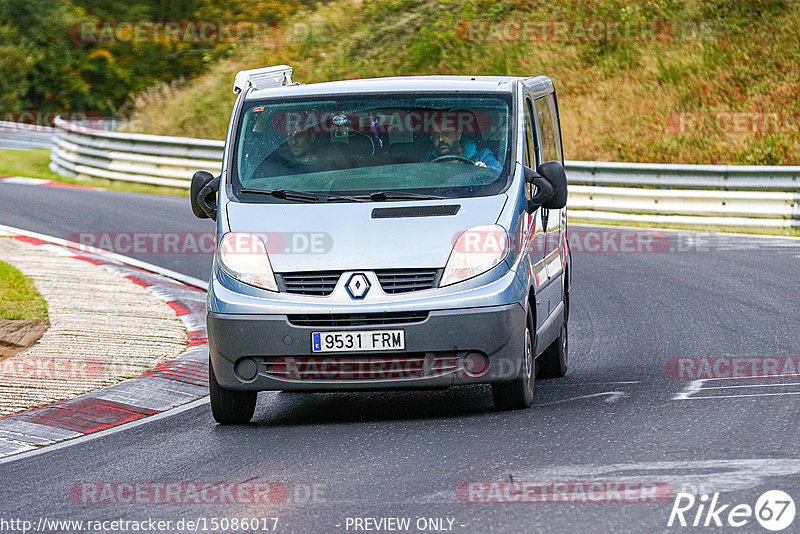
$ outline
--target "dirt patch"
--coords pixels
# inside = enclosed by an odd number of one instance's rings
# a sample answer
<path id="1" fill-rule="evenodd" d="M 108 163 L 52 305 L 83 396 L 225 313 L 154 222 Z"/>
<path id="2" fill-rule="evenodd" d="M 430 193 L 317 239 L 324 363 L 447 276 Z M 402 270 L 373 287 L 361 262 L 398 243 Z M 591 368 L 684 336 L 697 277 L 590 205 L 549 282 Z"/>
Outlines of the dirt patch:
<path id="1" fill-rule="evenodd" d="M 33 345 L 39 340 L 50 325 L 49 321 L 14 320 L 4 319 L 0 319 L 0 360 L 13 355 Z"/>

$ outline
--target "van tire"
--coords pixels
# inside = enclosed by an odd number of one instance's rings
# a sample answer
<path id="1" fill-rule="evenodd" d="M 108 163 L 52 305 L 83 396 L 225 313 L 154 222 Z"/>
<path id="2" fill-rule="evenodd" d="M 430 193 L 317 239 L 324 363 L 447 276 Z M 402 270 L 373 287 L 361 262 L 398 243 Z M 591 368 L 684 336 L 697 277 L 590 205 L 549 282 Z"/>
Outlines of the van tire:
<path id="1" fill-rule="evenodd" d="M 209 385 L 212 414 L 217 423 L 222 425 L 243 424 L 250 422 L 254 414 L 257 398 L 257 391 L 239 391 L 229 390 L 224 388 L 218 384 L 211 362 L 209 360 Z"/>
<path id="2" fill-rule="evenodd" d="M 526 325 L 523 360 L 520 366 L 519 375 L 510 383 L 492 383 L 492 394 L 494 407 L 498 410 L 514 410 L 527 408 L 533 403 L 535 374 L 535 341 L 534 337 L 535 327 L 532 311 L 528 310 Z"/>

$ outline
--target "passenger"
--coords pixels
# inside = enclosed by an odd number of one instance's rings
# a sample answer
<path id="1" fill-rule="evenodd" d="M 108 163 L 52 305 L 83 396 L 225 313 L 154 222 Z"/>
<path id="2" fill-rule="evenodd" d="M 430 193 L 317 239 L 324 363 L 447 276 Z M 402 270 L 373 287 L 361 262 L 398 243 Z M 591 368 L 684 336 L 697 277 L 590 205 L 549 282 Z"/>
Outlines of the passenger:
<path id="1" fill-rule="evenodd" d="M 443 156 L 457 156 L 466 158 L 472 161 L 477 166 L 487 167 L 497 170 L 502 170 L 502 166 L 489 148 L 478 150 L 476 144 L 471 140 L 467 138 L 462 138 L 462 130 L 445 130 L 440 122 L 433 126 L 434 130 L 430 137 L 434 148 L 428 155 L 433 159 Z"/>
<path id="2" fill-rule="evenodd" d="M 263 161 L 253 173 L 253 177 L 259 177 L 320 172 L 344 167 L 344 163 L 340 162 L 341 158 L 323 157 L 319 154 L 319 148 L 315 142 L 318 134 L 314 132 L 299 132 L 291 135 L 286 142 Z"/>

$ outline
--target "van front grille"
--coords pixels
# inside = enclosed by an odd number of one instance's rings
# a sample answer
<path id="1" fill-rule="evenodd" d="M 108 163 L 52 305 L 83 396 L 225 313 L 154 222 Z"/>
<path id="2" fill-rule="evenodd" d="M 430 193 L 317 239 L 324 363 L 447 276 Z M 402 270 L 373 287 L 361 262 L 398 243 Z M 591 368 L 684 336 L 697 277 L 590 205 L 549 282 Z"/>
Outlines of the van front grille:
<path id="1" fill-rule="evenodd" d="M 315 272 L 299 272 L 276 274 L 277 281 L 281 290 L 289 293 L 305 295 L 324 296 L 330 295 L 333 291 L 342 273 L 341 271 L 319 271 Z"/>
<path id="2" fill-rule="evenodd" d="M 388 294 L 399 294 L 428 289 L 437 287 L 443 269 L 419 268 L 393 269 L 376 270 L 375 273 L 384 292 Z M 310 271 L 305 272 L 275 273 L 279 288 L 283 292 L 294 294 L 317 296 L 328 296 L 332 294 L 344 271 Z"/>
<path id="3" fill-rule="evenodd" d="M 289 322 L 295 326 L 318 327 L 342 327 L 365 326 L 388 325 L 405 324 L 421 322 L 427 319 L 428 311 L 405 311 L 399 312 L 365 313 L 359 314 L 308 314 L 288 315 Z"/>
<path id="4" fill-rule="evenodd" d="M 385 292 L 391 294 L 396 294 L 428 289 L 435 287 L 438 282 L 440 274 L 440 269 L 389 269 L 375 271 L 382 287 Z"/>

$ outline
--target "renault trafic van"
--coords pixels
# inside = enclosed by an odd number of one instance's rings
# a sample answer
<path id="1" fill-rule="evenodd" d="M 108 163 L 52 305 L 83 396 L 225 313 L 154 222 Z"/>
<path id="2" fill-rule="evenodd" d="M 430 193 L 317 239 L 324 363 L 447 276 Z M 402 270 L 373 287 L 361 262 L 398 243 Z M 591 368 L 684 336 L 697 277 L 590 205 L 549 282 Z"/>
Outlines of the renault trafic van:
<path id="1" fill-rule="evenodd" d="M 217 220 L 216 249 L 207 300 L 210 396 L 213 416 L 221 424 L 245 423 L 252 419 L 259 390 L 324 391 L 442 388 L 470 384 L 490 384 L 495 408 L 503 410 L 526 408 L 532 403 L 535 378 L 560 377 L 567 372 L 571 267 L 566 218 L 567 183 L 563 163 L 558 106 L 553 82 L 545 77 L 430 76 L 351 80 L 309 84 L 291 83 L 291 67 L 279 66 L 240 72 L 233 83 L 237 98 L 228 129 L 221 177 L 200 170 L 192 177 L 191 202 L 195 215 Z"/>

